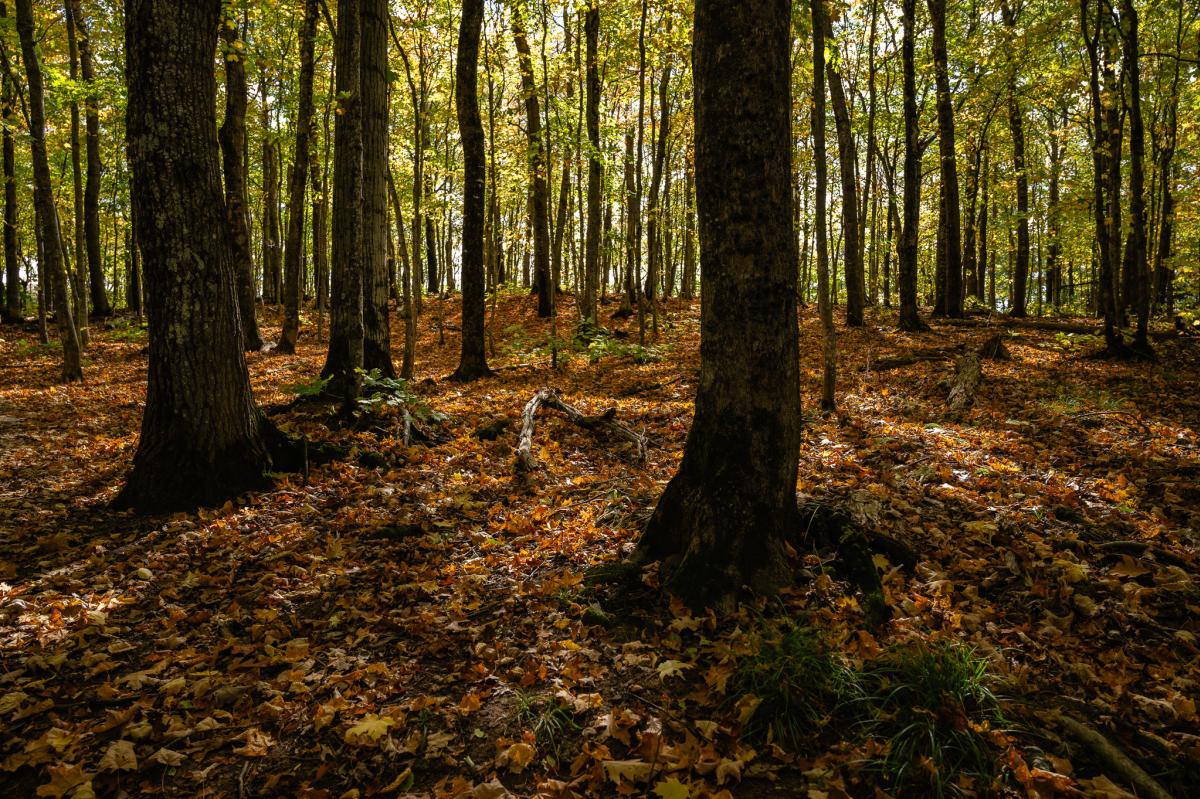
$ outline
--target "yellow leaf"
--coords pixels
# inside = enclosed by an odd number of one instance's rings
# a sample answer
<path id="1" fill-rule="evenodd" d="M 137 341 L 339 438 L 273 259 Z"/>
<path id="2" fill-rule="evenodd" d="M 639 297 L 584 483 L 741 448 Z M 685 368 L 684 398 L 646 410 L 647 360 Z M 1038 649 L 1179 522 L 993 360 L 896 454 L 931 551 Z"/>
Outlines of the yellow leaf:
<path id="1" fill-rule="evenodd" d="M 531 763 L 535 755 L 535 750 L 532 745 L 525 743 L 515 743 L 510 746 L 497 757 L 497 766 L 507 766 L 512 773 L 520 773 Z"/>
<path id="2" fill-rule="evenodd" d="M 367 714 L 362 720 L 348 729 L 344 736 L 347 743 L 363 745 L 369 743 L 375 743 L 388 732 L 389 728 L 395 724 L 394 719 L 381 717 L 375 714 Z"/>
<path id="3" fill-rule="evenodd" d="M 164 747 L 154 753 L 148 760 L 166 766 L 177 766 L 187 757 L 183 754 Z"/>
<path id="4" fill-rule="evenodd" d="M 653 793 L 662 799 L 687 799 L 690 794 L 690 788 L 675 778 L 662 781 L 656 784 Z"/>
<path id="5" fill-rule="evenodd" d="M 256 728 L 250 728 L 238 738 L 243 741 L 244 745 L 233 750 L 235 754 L 239 754 L 248 757 L 262 757 L 268 754 L 273 743 L 273 739 L 266 733 Z"/>
<path id="6" fill-rule="evenodd" d="M 50 782 L 39 786 L 36 790 L 37 796 L 59 799 L 68 793 L 86 784 L 90 792 L 90 777 L 84 772 L 81 764 L 67 764 L 59 766 L 48 766 L 47 770 L 50 775 Z"/>
<path id="7" fill-rule="evenodd" d="M 652 772 L 652 765 L 642 760 L 613 760 L 603 761 L 602 765 L 605 773 L 609 780 L 618 785 L 624 782 L 636 783 L 648 780 Z"/>
<path id="8" fill-rule="evenodd" d="M 117 740 L 110 745 L 100 760 L 98 766 L 99 771 L 137 771 L 137 760 L 133 743 L 127 740 Z"/>
<path id="9" fill-rule="evenodd" d="M 691 668 L 691 664 L 675 660 L 667 660 L 662 662 L 656 667 L 660 678 L 664 680 L 671 676 L 677 676 L 682 677 L 684 671 Z"/>

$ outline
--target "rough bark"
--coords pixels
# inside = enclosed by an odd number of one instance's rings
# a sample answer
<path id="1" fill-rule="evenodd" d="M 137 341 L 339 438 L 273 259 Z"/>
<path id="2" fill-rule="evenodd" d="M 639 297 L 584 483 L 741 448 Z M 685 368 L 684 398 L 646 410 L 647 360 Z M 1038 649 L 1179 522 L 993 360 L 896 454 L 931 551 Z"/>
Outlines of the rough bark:
<path id="1" fill-rule="evenodd" d="M 1128 85 L 1129 104 L 1130 192 L 1130 211 L 1129 258 L 1134 274 L 1134 303 L 1137 314 L 1137 325 L 1133 347 L 1144 355 L 1152 355 L 1152 349 L 1147 335 L 1150 311 L 1150 286 L 1147 250 L 1147 224 L 1144 180 L 1145 138 L 1140 99 L 1139 26 L 1137 12 L 1133 0 L 1122 0 L 1121 5 L 1124 71 Z"/>
<path id="2" fill-rule="evenodd" d="M 20 263 L 17 250 L 17 231 L 19 207 L 15 174 L 15 144 L 12 128 L 14 121 L 14 94 L 11 79 L 6 68 L 3 79 L 3 95 L 0 99 L 0 112 L 3 116 L 2 133 L 3 172 L 4 188 L 3 235 L 5 278 L 5 290 L 3 316 L 8 321 L 19 321 L 23 315 L 20 279 Z M 4 6 L 0 2 L 0 13 Z"/>
<path id="3" fill-rule="evenodd" d="M 310 144 L 313 114 L 314 46 L 318 15 L 318 0 L 305 0 L 305 10 L 300 36 L 300 69 L 298 91 L 298 109 L 293 160 L 289 181 L 288 229 L 285 245 L 283 291 L 284 315 L 281 336 L 275 348 L 279 353 L 293 353 L 299 336 L 302 287 L 302 257 L 304 246 L 305 196 L 310 158 Z"/>
<path id="4" fill-rule="evenodd" d="M 800 440 L 799 350 L 796 305 L 795 241 L 792 228 L 790 101 L 790 1 L 756 0 L 734 4 L 713 0 L 696 2 L 693 50 L 697 191 L 702 268 L 701 369 L 693 419 L 679 471 L 667 486 L 639 542 L 634 561 L 663 560 L 664 586 L 694 603 L 728 607 L 744 584 L 767 593 L 790 580 L 783 541 L 798 528 L 795 496 Z"/>
<path id="5" fill-rule="evenodd" d="M 848 104 L 841 78 L 833 63 L 825 64 L 829 87 L 829 94 L 834 114 L 838 148 L 841 190 L 842 226 L 844 242 L 844 270 L 846 290 L 846 325 L 863 326 L 866 294 L 863 252 L 859 245 L 861 241 L 859 194 L 857 175 L 858 157 Z M 823 38 L 832 38 L 832 24 L 825 14 Z M 822 155 L 817 169 L 824 168 Z M 818 211 L 817 219 L 824 219 L 822 212 Z"/>
<path id="6" fill-rule="evenodd" d="M 1009 312 L 1014 318 L 1027 316 L 1027 289 L 1030 254 L 1029 219 L 1029 190 L 1025 148 L 1024 113 L 1021 106 L 1017 75 L 1017 66 L 1013 65 L 1010 73 L 1008 89 L 1008 111 L 1009 125 L 1013 148 L 1013 165 L 1016 182 L 1017 217 L 1015 262 L 1012 278 L 1012 303 Z M 1003 20 L 1011 35 L 1015 29 L 1018 13 L 1016 9 L 1008 0 L 1003 0 L 1002 7 Z"/>
<path id="7" fill-rule="evenodd" d="M 179 3 L 166 0 L 127 0 L 125 7 L 129 136 L 135 210 L 145 265 L 149 327 L 148 385 L 139 446 L 119 503 L 148 513 L 221 503 L 245 489 L 262 484 L 272 464 L 264 436 L 268 428 L 254 402 L 241 344 L 234 277 L 234 247 L 224 213 L 213 111 L 215 100 L 214 52 L 221 5 L 219 0 Z"/>
<path id="8" fill-rule="evenodd" d="M 950 409 L 956 413 L 961 413 L 969 409 L 974 402 L 976 392 L 982 378 L 981 368 L 979 355 L 975 353 L 966 353 L 958 358 L 955 363 L 955 372 L 951 382 L 947 402 Z"/>
<path id="9" fill-rule="evenodd" d="M 388 129 L 387 66 L 388 50 L 387 45 L 389 8 L 387 0 L 361 0 L 361 65 L 360 69 L 362 128 L 362 217 L 361 248 L 364 341 L 363 346 L 363 367 L 369 371 L 378 369 L 384 377 L 395 377 L 390 347 L 389 286 L 386 252 L 388 238 L 387 221 Z"/>
<path id="10" fill-rule="evenodd" d="M 490 375 L 485 346 L 485 311 L 484 226 L 487 166 L 484 133 L 478 98 L 478 60 L 484 5 L 484 0 L 464 0 L 458 40 L 456 72 L 456 108 L 460 135 L 464 152 L 464 194 L 462 239 L 462 312 L 461 350 L 459 364 L 453 376 L 458 380 L 469 381 Z"/>
<path id="11" fill-rule="evenodd" d="M 267 99 L 270 95 L 265 76 L 260 83 L 260 96 L 262 133 L 261 154 L 263 190 L 262 197 L 262 298 L 266 305 L 278 305 L 282 298 L 282 250 L 280 238 L 280 217 L 279 210 L 280 176 L 277 134 L 272 128 Z"/>
<path id="12" fill-rule="evenodd" d="M 363 311 L 364 275 L 362 256 L 363 188 L 362 181 L 363 151 L 361 77 L 361 24 L 359 0 L 338 0 L 338 28 L 335 39 L 336 78 L 335 85 L 340 107 L 335 119 L 334 165 L 332 216 L 331 303 L 329 347 L 322 375 L 331 379 L 330 389 L 350 406 L 358 397 L 364 349 Z"/>
<path id="13" fill-rule="evenodd" d="M 224 204 L 234 246 L 237 299 L 244 347 L 248 351 L 261 350 L 263 343 L 256 320 L 256 295 L 248 216 L 249 211 L 244 153 L 246 137 L 245 122 L 247 91 L 244 57 L 236 21 L 232 16 L 227 16 L 221 23 L 221 33 L 224 46 L 225 94 L 225 115 L 218 134 L 220 144 L 225 187 Z"/>
<path id="14" fill-rule="evenodd" d="M 62 242 L 55 205 L 45 137 L 46 123 L 44 96 L 44 82 L 35 42 L 32 0 L 16 0 L 16 21 L 27 79 L 31 153 L 34 177 L 34 196 L 42 244 L 38 261 L 51 285 L 56 323 L 63 351 L 62 380 L 68 382 L 83 379 L 81 364 L 81 345 L 73 317 L 67 276 L 62 257 Z"/>
<path id="15" fill-rule="evenodd" d="M 92 46 L 90 36 L 80 0 L 70 0 L 79 50 L 80 76 L 87 87 L 87 92 L 84 98 L 86 169 L 86 179 L 83 198 L 84 228 L 92 310 L 93 315 L 104 317 L 111 315 L 112 308 L 105 290 L 100 234 L 99 200 L 101 179 L 98 97 L 94 85 L 95 78 Z"/>
<path id="16" fill-rule="evenodd" d="M 826 413 L 836 410 L 836 345 L 830 289 L 829 258 L 827 236 L 827 195 L 826 130 L 825 42 L 828 23 L 823 0 L 814 0 L 811 4 L 813 35 L 813 108 L 811 119 L 815 172 L 816 244 L 818 311 L 821 320 L 823 357 L 821 407 Z M 847 188 L 847 171 L 852 193 L 854 184 L 853 163 L 842 157 L 843 191 Z M 856 226 L 856 201 L 847 203 L 844 199 L 844 219 L 854 216 Z M 846 261 L 854 258 L 854 238 L 847 235 Z M 842 126 L 839 122 L 839 147 L 845 157 L 846 148 L 841 145 Z M 851 139 L 848 115 L 845 120 L 847 139 Z M 862 307 L 860 302 L 857 307 L 858 324 L 861 324 Z M 837 74 L 830 69 L 831 78 Z M 848 268 L 847 279 L 849 283 L 850 273 Z"/>

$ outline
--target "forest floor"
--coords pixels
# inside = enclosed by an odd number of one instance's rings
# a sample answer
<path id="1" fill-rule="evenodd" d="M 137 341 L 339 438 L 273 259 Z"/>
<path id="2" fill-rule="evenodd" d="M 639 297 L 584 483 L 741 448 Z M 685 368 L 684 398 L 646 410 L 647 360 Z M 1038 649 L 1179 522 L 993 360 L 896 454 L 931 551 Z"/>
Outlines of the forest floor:
<path id="1" fill-rule="evenodd" d="M 988 720 L 937 707 L 906 712 L 948 718 L 951 733 L 979 732 L 995 768 L 993 794 L 1128 797 L 1134 789 L 1113 760 L 1077 743 L 1056 720 L 1059 711 L 1101 732 L 1179 798 L 1200 792 L 1200 347 L 1194 339 L 1162 339 L 1157 365 L 1088 359 L 1099 343 L 1090 337 L 1014 327 L 1006 341 L 1011 361 L 985 361 L 976 405 L 957 419 L 945 409 L 950 359 L 879 371 L 865 368 L 889 356 L 986 339 L 992 327 L 935 325 L 931 333 L 897 334 L 890 314 L 873 310 L 866 329 L 840 330 L 839 415 L 818 416 L 819 330 L 813 309 L 802 312 L 805 426 L 799 493 L 912 550 L 915 566 L 875 555 L 892 620 L 868 625 L 861 596 L 834 568 L 831 555 L 796 545 L 797 584 L 778 601 L 748 605 L 728 619 L 584 581 L 587 570 L 627 553 L 681 455 L 698 371 L 698 305 L 669 301 L 656 344 L 636 349 L 636 319 L 618 323 L 630 336 L 560 355 L 560 370 L 550 371 L 546 328 L 525 296 L 504 295 L 492 324 L 496 376 L 467 386 L 447 380 L 457 361 L 458 334 L 437 324 L 456 322 L 455 302 L 431 300 L 421 322 L 412 412 L 445 432 L 440 443 L 403 445 L 400 421 L 386 409 L 351 427 L 318 402 L 288 405 L 320 369 L 324 350 L 307 334 L 296 357 L 254 353 L 248 360 L 258 400 L 287 431 L 351 447 L 349 455 L 218 509 L 146 519 L 108 509 L 135 450 L 146 377 L 145 332 L 123 319 L 93 333 L 82 385 L 57 386 L 58 351 L 9 326 L 0 331 L 0 796 L 347 797 L 651 796 L 660 797 L 870 797 L 989 793 L 989 781 L 970 774 L 935 774 L 935 758 L 920 756 L 907 788 L 886 787 L 887 729 L 818 708 L 803 746 L 737 733 L 758 712 L 746 678 L 796 625 L 818 629 L 840 667 L 862 670 L 913 643 L 959 642 L 981 659 L 1003 715 Z M 648 460 L 547 410 L 538 417 L 533 451 L 542 466 L 524 482 L 514 480 L 513 454 L 524 403 L 546 385 L 589 414 L 609 409 L 649 439 Z M 393 352 L 402 352 L 403 322 L 393 319 Z"/>

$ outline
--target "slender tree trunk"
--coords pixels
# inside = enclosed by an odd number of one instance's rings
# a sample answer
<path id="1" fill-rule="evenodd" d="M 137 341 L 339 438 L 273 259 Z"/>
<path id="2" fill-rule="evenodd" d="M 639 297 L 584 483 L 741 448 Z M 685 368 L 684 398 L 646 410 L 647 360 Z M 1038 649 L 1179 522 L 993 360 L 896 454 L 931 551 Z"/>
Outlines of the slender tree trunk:
<path id="1" fill-rule="evenodd" d="M 246 138 L 245 119 L 247 100 L 247 88 L 243 49 L 238 46 L 240 41 L 236 20 L 230 11 L 220 27 L 224 47 L 225 93 L 225 116 L 219 132 L 225 187 L 224 195 L 226 214 L 234 245 L 237 298 L 244 347 L 248 351 L 261 350 L 263 343 L 256 320 L 256 297 L 248 215 L 247 185 L 244 154 Z"/>
<path id="2" fill-rule="evenodd" d="M 695 14 L 693 55 L 700 246 L 703 263 L 700 376 L 694 417 L 679 470 L 665 490 L 640 541 L 634 560 L 663 559 L 664 587 L 697 605 L 710 604 L 726 610 L 744 585 L 766 593 L 791 580 L 782 542 L 797 531 L 796 488 L 800 438 L 799 350 L 795 292 L 795 240 L 792 229 L 790 59 L 790 1 L 750 0 L 735 4 L 716 0 L 697 0 Z"/>
<path id="3" fill-rule="evenodd" d="M 928 0 L 933 32 L 932 43 L 937 100 L 938 131 L 944 216 L 943 234 L 944 246 L 945 284 L 940 287 L 945 299 L 944 311 L 950 318 L 961 318 L 963 314 L 962 257 L 960 207 L 953 104 L 948 73 L 946 38 L 946 0 Z"/>
<path id="4" fill-rule="evenodd" d="M 486 361 L 485 327 L 484 221 L 486 198 L 486 158 L 484 134 L 478 99 L 478 56 L 485 0 L 464 0 L 458 40 L 456 75 L 456 106 L 460 135 L 464 152 L 464 185 L 462 247 L 462 325 L 460 361 L 453 377 L 468 382 L 491 374 Z"/>
<path id="5" fill-rule="evenodd" d="M 14 92 L 7 62 L 3 77 L 3 96 L 0 100 L 0 111 L 3 115 L 2 138 L 4 193 L 4 229 L 3 233 L 5 276 L 4 318 L 9 321 L 17 321 L 24 317 L 20 281 L 20 262 L 17 249 L 18 215 L 19 210 L 15 172 L 16 152 L 12 127 L 14 123 Z M 0 3 L 0 12 L 4 7 Z"/>
<path id="6" fill-rule="evenodd" d="M 265 304 L 277 305 L 281 302 L 282 276 L 279 207 L 280 177 L 276 133 L 271 126 L 271 119 L 267 100 L 269 96 L 265 72 L 260 83 L 262 122 L 262 168 L 263 190 L 262 196 L 263 208 L 262 224 L 263 270 L 263 299 Z"/>
<path id="7" fill-rule="evenodd" d="M 282 353 L 293 353 L 299 336 L 302 289 L 301 275 L 304 234 L 306 184 L 311 157 L 309 152 L 313 118 L 314 46 L 318 14 L 318 0 L 305 0 L 305 9 L 300 38 L 300 68 L 294 156 L 289 182 L 288 228 L 284 257 L 284 283 L 283 287 L 284 315 L 281 336 L 275 349 Z"/>
<path id="8" fill-rule="evenodd" d="M 695 242 L 694 171 L 692 151 L 688 150 L 685 167 L 684 202 L 684 228 L 682 293 L 683 299 L 692 300 L 695 296 L 696 290 L 697 268 Z"/>
<path id="9" fill-rule="evenodd" d="M 387 245 L 388 101 L 387 91 L 388 51 L 387 45 L 389 5 L 387 0 L 361 0 L 361 74 L 363 163 L 362 168 L 362 222 L 361 245 L 364 343 L 363 366 L 368 371 L 378 370 L 383 377 L 395 377 L 390 345 L 389 286 L 386 252 Z"/>
<path id="10" fill-rule="evenodd" d="M 537 89 L 534 80 L 531 55 L 526 33 L 526 11 L 522 2 L 518 2 L 512 9 L 512 24 L 515 46 L 517 51 L 525 113 L 528 148 L 528 172 L 531 185 L 531 224 L 533 232 L 534 278 L 534 291 L 538 296 L 538 316 L 548 317 L 552 314 L 553 290 L 550 257 L 549 215 L 547 173 L 547 163 Z"/>
<path id="11" fill-rule="evenodd" d="M 583 319 L 594 324 L 598 322 L 597 313 L 597 296 L 600 280 L 600 257 L 603 234 L 601 212 L 603 185 L 603 174 L 599 112 L 601 88 L 598 61 L 598 40 L 600 23 L 599 0 L 588 0 L 585 16 L 586 62 L 586 122 L 588 142 L 587 231 L 584 276 L 584 282 L 581 312 Z"/>
<path id="12" fill-rule="evenodd" d="M 130 474 L 117 502 L 148 513 L 218 504 L 246 489 L 264 484 L 272 463 L 265 437 L 271 429 L 256 408 L 242 351 L 234 275 L 234 247 L 224 212 L 213 110 L 215 103 L 214 53 L 221 6 L 220 0 L 194 0 L 184 3 L 161 0 L 126 0 L 125 5 L 129 135 L 135 211 L 145 263 L 150 343 L 147 396 L 139 443 Z"/>
<path id="13" fill-rule="evenodd" d="M 43 245 L 38 262 L 45 265 L 44 273 L 51 283 L 54 297 L 54 311 L 63 353 L 62 380 L 69 382 L 83 379 L 81 364 L 81 346 L 72 313 L 67 276 L 62 259 L 62 242 L 55 205 L 45 137 L 46 122 L 44 98 L 44 83 L 34 37 L 35 33 L 31 0 L 17 0 L 16 21 L 27 78 L 31 152 L 33 165 L 35 202 Z"/>
<path id="14" fill-rule="evenodd" d="M 1012 278 L 1012 304 L 1008 314 L 1014 317 L 1026 317 L 1027 285 L 1029 273 L 1030 246 L 1029 231 L 1029 190 L 1025 148 L 1024 115 L 1020 104 L 1016 65 L 1011 68 L 1008 90 L 1008 110 L 1010 133 L 1013 145 L 1013 163 L 1016 181 L 1017 219 L 1015 263 Z M 1002 0 L 1002 14 L 1006 28 L 1011 32 L 1015 30 L 1018 11 L 1008 0 Z"/>
<path id="15" fill-rule="evenodd" d="M 836 343 L 830 287 L 827 233 L 827 201 L 826 122 L 825 51 L 828 20 L 824 8 L 824 0 L 814 0 L 811 4 L 813 35 L 813 107 L 811 118 L 815 175 L 816 243 L 818 311 L 822 325 L 823 357 L 821 409 L 828 414 L 836 410 Z M 839 147 L 842 152 L 842 184 L 844 193 L 850 188 L 851 198 L 843 197 L 843 219 L 855 218 L 853 224 L 857 226 L 853 161 L 846 158 L 847 147 L 841 145 L 841 127 L 839 123 Z M 855 257 L 856 235 L 846 234 L 846 262 Z M 855 324 L 862 325 L 862 306 L 860 297 Z M 847 141 L 851 140 L 848 115 L 845 120 Z M 837 74 L 830 68 L 831 87 Z M 851 281 L 850 267 L 847 267 L 847 284 Z M 860 263 L 858 278 L 862 276 Z"/>
<path id="16" fill-rule="evenodd" d="M 75 322 L 80 345 L 86 347 L 89 342 L 89 323 L 88 302 L 90 283 L 86 262 L 82 160 L 80 141 L 80 116 L 78 103 L 73 97 L 70 103 L 71 117 L 70 137 L 71 149 L 70 155 L 72 171 L 73 223 L 72 249 L 69 256 L 64 244 L 62 256 L 73 290 Z M 78 78 L 78 50 L 74 16 L 74 0 L 68 0 L 64 3 L 69 53 L 69 77 L 74 83 Z M 61 219 L 59 224 L 61 236 Z"/>
<path id="17" fill-rule="evenodd" d="M 102 254 L 100 243 L 99 199 L 101 175 L 98 100 L 94 85 L 93 51 L 86 21 L 82 13 L 80 0 L 69 0 L 71 17 L 79 53 L 79 73 L 87 89 L 84 99 L 85 113 L 86 182 L 83 194 L 83 228 L 93 316 L 104 317 L 111 315 L 112 311 L 104 286 Z"/>
<path id="18" fill-rule="evenodd" d="M 1152 355 L 1152 349 L 1148 337 L 1148 327 L 1150 311 L 1150 286 L 1147 250 L 1147 226 L 1144 182 L 1145 138 L 1140 99 L 1139 24 L 1134 0 L 1121 0 L 1124 72 L 1128 83 L 1130 143 L 1130 260 L 1134 272 L 1135 300 L 1137 323 L 1134 346 L 1141 354 Z"/>
<path id="19" fill-rule="evenodd" d="M 659 117 L 654 158 L 651 167 L 651 183 L 646 212 L 647 218 L 648 262 L 643 296 L 652 303 L 657 300 L 662 256 L 662 245 L 660 231 L 660 196 L 670 125 L 669 86 L 671 74 L 671 67 L 669 63 L 664 69 L 659 88 L 658 104 L 659 108 Z"/>
<path id="20" fill-rule="evenodd" d="M 902 0 L 903 18 L 902 58 L 903 62 L 903 102 L 905 138 L 903 205 L 903 225 L 900 235 L 898 274 L 900 305 L 899 328 L 906 331 L 923 330 L 926 326 L 919 316 L 917 293 L 917 266 L 921 171 L 915 76 L 915 16 L 916 0 Z"/>
<path id="21" fill-rule="evenodd" d="M 851 326 L 863 326 L 866 300 L 865 278 L 861 248 L 859 196 L 857 176 L 858 159 L 847 99 L 842 84 L 842 78 L 830 61 L 825 65 L 835 120 L 840 165 L 842 224 L 845 281 L 847 294 L 846 301 L 846 325 Z M 832 27 L 828 18 L 823 14 L 825 29 L 822 33 L 822 41 L 832 37 Z M 822 124 L 822 152 L 824 149 L 824 128 Z M 818 171 L 824 170 L 824 163 L 817 165 Z M 822 212 L 818 210 L 818 219 L 824 219 Z M 820 273 L 820 260 L 818 256 L 818 273 Z M 824 97 L 820 101 L 824 109 Z"/>
<path id="22" fill-rule="evenodd" d="M 633 131 L 627 131 L 625 135 L 624 181 L 625 207 L 625 250 L 624 291 L 619 312 L 623 315 L 631 314 L 635 303 L 640 305 L 639 290 L 639 282 L 637 273 L 638 250 L 636 243 L 639 234 L 638 217 L 640 205 L 635 179 L 635 148 Z"/>
<path id="23" fill-rule="evenodd" d="M 322 376 L 330 378 L 330 387 L 335 395 L 342 397 L 349 408 L 356 401 L 361 387 L 361 372 L 364 361 L 363 307 L 364 303 L 363 232 L 363 100 L 361 92 L 361 0 L 338 0 L 338 29 L 335 36 L 336 90 L 340 109 L 335 118 L 332 238 L 331 308 L 329 346 Z"/>

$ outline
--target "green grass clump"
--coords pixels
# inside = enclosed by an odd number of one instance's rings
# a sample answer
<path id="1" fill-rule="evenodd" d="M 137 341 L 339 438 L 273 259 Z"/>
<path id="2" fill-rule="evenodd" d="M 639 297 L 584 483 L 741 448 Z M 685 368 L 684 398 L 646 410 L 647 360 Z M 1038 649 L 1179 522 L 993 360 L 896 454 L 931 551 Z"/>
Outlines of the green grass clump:
<path id="1" fill-rule="evenodd" d="M 538 750 L 556 765 L 562 760 L 565 745 L 577 735 L 581 728 L 570 708 L 556 697 L 547 697 L 517 692 L 516 696 L 515 719 L 521 727 L 534 733 Z"/>
<path id="2" fill-rule="evenodd" d="M 815 736 L 838 707 L 853 682 L 854 674 L 835 658 L 831 648 L 820 633 L 810 628 L 791 626 L 766 636 L 756 651 L 740 660 L 732 681 L 734 699 L 751 695 L 761 701 L 743 728 L 743 735 L 754 740 L 772 740 L 785 749 L 795 751 Z"/>
<path id="3" fill-rule="evenodd" d="M 916 643 L 893 648 L 865 666 L 859 683 L 862 693 L 858 703 L 861 722 L 869 735 L 889 743 L 886 753 L 876 765 L 886 780 L 904 795 L 941 797 L 959 795 L 959 775 L 966 775 L 988 784 L 996 774 L 995 757 L 986 733 L 1004 722 L 997 699 L 991 689 L 986 660 L 964 645 Z"/>

